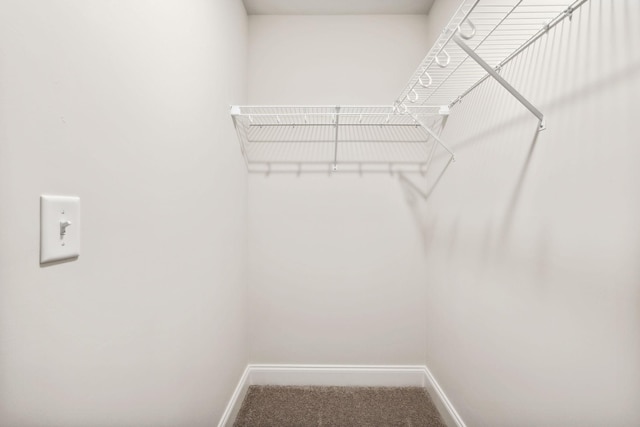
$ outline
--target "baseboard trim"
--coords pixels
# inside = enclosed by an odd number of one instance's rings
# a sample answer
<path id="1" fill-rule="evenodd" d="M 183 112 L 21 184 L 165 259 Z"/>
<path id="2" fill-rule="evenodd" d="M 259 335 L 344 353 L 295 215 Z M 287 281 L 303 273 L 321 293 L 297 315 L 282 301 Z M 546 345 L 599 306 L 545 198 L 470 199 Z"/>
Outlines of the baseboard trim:
<path id="1" fill-rule="evenodd" d="M 218 424 L 218 427 L 231 427 L 233 424 L 240 409 L 249 387 L 251 385 L 249 380 L 250 376 L 251 365 L 248 365 L 245 369 L 232 395 Z"/>
<path id="2" fill-rule="evenodd" d="M 466 427 L 462 420 L 440 386 L 426 366 L 422 365 L 306 365 L 281 364 L 249 364 L 245 370 L 227 406 L 217 427 L 231 427 L 239 411 L 245 396 L 250 385 L 309 385 L 332 386 L 375 386 L 400 387 L 404 386 L 423 387 L 429 392 L 447 425 L 453 427 Z"/>
<path id="3" fill-rule="evenodd" d="M 359 365 L 251 365 L 250 376 L 252 385 L 308 385 L 331 386 L 413 386 L 424 387 L 424 368 L 420 366 L 381 366 Z"/>
<path id="4" fill-rule="evenodd" d="M 451 427 L 466 427 L 466 425 L 445 393 L 435 378 L 427 367 L 428 366 L 423 366 L 424 374 L 426 378 L 425 381 L 427 390 L 434 402 L 446 424 Z"/>

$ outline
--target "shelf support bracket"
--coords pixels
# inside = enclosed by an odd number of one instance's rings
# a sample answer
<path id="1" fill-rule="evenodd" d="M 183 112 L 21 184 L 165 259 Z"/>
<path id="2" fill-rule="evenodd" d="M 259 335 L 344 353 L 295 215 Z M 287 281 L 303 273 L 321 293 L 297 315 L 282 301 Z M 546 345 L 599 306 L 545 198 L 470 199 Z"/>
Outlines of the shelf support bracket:
<path id="1" fill-rule="evenodd" d="M 340 106 L 336 106 L 335 119 L 335 140 L 334 155 L 333 170 L 334 172 L 338 170 L 337 164 L 338 146 L 338 140 L 339 134 L 338 136 L 339 126 L 339 118 Z"/>
<path id="2" fill-rule="evenodd" d="M 235 130 L 240 143 L 240 147 L 247 169 L 249 166 L 249 159 L 248 150 L 245 145 L 246 133 L 247 133 L 246 129 L 240 124 L 238 119 L 241 115 L 241 107 L 233 105 L 229 108 L 231 109 L 230 113 L 232 118 Z M 245 134 L 245 138 L 243 138 L 242 134 L 243 130 Z"/>
<path id="3" fill-rule="evenodd" d="M 538 130 L 545 130 L 545 125 L 543 113 L 534 106 L 520 93 L 503 78 L 499 75 L 497 71 L 488 64 L 472 49 L 457 35 L 453 35 L 453 41 L 463 50 L 492 77 L 510 93 L 524 106 L 535 116 L 538 118 L 539 122 Z"/>
<path id="4" fill-rule="evenodd" d="M 421 117 L 409 113 L 412 118 L 432 137 L 434 138 L 436 142 L 450 154 L 452 161 L 455 161 L 455 156 L 454 152 L 449 149 L 448 147 L 430 127 L 424 122 L 419 118 Z"/>

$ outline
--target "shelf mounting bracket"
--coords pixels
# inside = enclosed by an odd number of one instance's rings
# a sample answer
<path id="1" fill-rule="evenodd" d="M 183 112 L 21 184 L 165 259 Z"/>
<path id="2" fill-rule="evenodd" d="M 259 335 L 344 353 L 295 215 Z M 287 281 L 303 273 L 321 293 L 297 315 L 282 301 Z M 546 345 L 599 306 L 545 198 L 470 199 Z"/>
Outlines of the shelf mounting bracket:
<path id="1" fill-rule="evenodd" d="M 338 135 L 339 127 L 339 120 L 340 106 L 336 106 L 335 119 L 335 140 L 334 155 L 333 170 L 335 173 L 338 169 L 337 163 L 338 147 L 338 141 L 339 133 Z"/>
<path id="2" fill-rule="evenodd" d="M 524 106 L 533 114 L 538 118 L 539 122 L 538 131 L 545 130 L 544 114 L 533 105 L 520 93 L 503 78 L 499 74 L 497 71 L 488 64 L 472 49 L 456 34 L 452 37 L 453 41 L 492 77 L 510 93 Z"/>
<path id="3" fill-rule="evenodd" d="M 448 147 L 430 127 L 422 120 L 421 120 L 419 116 L 409 113 L 412 118 L 431 136 L 434 138 L 437 143 L 449 153 L 451 157 L 451 161 L 455 161 L 455 156 L 454 152 L 449 149 Z M 448 116 L 448 109 L 446 114 Z"/>

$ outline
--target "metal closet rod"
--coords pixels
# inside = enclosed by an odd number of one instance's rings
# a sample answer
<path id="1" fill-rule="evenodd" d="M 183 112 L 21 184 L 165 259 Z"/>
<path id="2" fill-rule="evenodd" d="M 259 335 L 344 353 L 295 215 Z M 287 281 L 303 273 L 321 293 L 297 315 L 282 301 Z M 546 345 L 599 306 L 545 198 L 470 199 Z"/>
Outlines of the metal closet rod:
<path id="1" fill-rule="evenodd" d="M 300 127 L 334 127 L 337 125 L 334 123 L 283 123 L 279 124 L 269 123 L 255 123 L 250 125 L 250 127 L 293 127 L 291 126 Z M 422 125 L 418 123 L 343 123 L 338 126 L 349 127 L 412 127 L 414 128 Z"/>
<path id="2" fill-rule="evenodd" d="M 242 105 L 242 108 L 293 108 L 298 109 L 311 108 L 315 108 L 334 109 L 338 106 L 342 108 L 353 108 L 357 109 L 368 108 L 391 108 L 394 106 L 388 104 L 380 105 L 365 105 L 359 104 L 355 105 L 351 104 L 334 104 L 326 105 L 318 104 L 320 105 L 313 104 L 291 105 L 283 104 L 279 104 L 267 105 L 262 104 L 258 105 Z M 422 105 L 415 108 L 439 107 L 439 105 Z"/>
<path id="3" fill-rule="evenodd" d="M 390 110 L 387 112 L 364 112 L 360 113 L 356 112 L 347 112 L 349 113 L 332 111 L 322 112 L 296 112 L 292 113 L 288 112 L 278 113 L 262 113 L 244 112 L 236 115 L 242 116 L 265 117 L 276 117 L 278 116 L 283 117 L 326 116 L 333 116 L 337 115 L 342 116 L 386 116 L 390 114 L 398 114 L 392 110 L 393 106 L 389 106 Z M 417 108 L 440 108 L 443 106 L 439 105 L 437 106 L 421 106 Z M 431 113 L 420 113 L 420 115 L 441 115 L 437 112 L 433 112 Z M 346 108 L 345 106 L 340 108 Z"/>
<path id="4" fill-rule="evenodd" d="M 406 115 L 406 113 L 396 113 L 389 111 L 391 112 L 379 113 L 339 113 L 335 112 L 319 113 L 268 113 L 262 114 L 246 113 L 242 113 L 241 116 L 264 117 L 293 117 L 316 116 L 352 116 L 356 117 L 363 116 L 375 116 L 400 115 Z M 434 112 L 432 113 L 420 113 L 421 116 L 425 115 L 429 115 L 436 116 L 442 114 Z"/>

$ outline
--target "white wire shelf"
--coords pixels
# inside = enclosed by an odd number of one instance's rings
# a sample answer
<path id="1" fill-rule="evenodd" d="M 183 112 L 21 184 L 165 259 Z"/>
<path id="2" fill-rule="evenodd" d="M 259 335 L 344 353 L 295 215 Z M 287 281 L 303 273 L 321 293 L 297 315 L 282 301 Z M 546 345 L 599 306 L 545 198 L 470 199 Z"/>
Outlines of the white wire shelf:
<path id="1" fill-rule="evenodd" d="M 492 77 L 539 119 L 539 130 L 544 129 L 544 118 L 542 113 L 500 75 L 501 68 L 568 16 L 588 0 L 464 0 L 394 103 L 388 106 L 232 106 L 231 113 L 246 163 L 250 171 L 260 165 L 270 170 L 273 165 L 299 167 L 303 164 L 331 166 L 334 171 L 338 170 L 338 164 L 353 165 L 360 169 L 364 165 L 412 165 L 422 172 L 428 167 L 438 146 L 450 156 L 447 166 L 454 158 L 454 154 L 439 137 L 437 126 L 455 105 L 487 78 Z"/>
<path id="2" fill-rule="evenodd" d="M 332 106 L 232 106 L 232 115 L 244 157 L 250 168 L 261 165 L 276 166 L 308 164 L 330 165 L 337 171 L 337 164 L 366 165 L 414 165 L 419 168 L 429 162 L 434 146 L 440 139 L 425 124 L 432 126 L 443 115 L 448 115 L 448 109 L 437 106 L 422 106 L 410 108 L 402 115 L 392 106 Z"/>
<path id="3" fill-rule="evenodd" d="M 424 105 L 424 104 L 453 106 L 491 75 L 455 41 L 461 41 L 490 67 L 497 72 L 512 59 L 565 18 L 587 0 L 464 0 L 431 49 L 414 73 L 394 104 L 399 106 Z"/>

